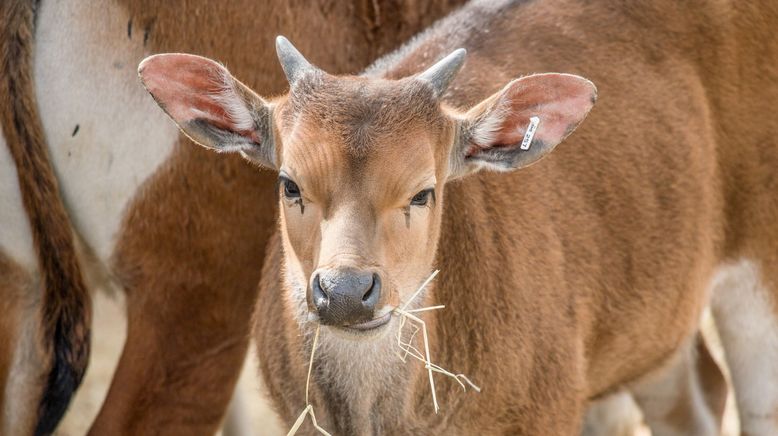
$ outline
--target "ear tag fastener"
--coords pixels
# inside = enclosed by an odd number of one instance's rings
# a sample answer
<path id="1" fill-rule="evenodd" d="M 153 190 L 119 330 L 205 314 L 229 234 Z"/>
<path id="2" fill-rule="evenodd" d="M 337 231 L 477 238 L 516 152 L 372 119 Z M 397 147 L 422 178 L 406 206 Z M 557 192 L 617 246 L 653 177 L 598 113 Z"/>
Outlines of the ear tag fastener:
<path id="1" fill-rule="evenodd" d="M 530 122 L 528 126 L 520 147 L 522 151 L 523 150 L 529 150 L 535 133 L 540 122 L 540 118 L 536 116 L 533 117 L 530 117 Z"/>

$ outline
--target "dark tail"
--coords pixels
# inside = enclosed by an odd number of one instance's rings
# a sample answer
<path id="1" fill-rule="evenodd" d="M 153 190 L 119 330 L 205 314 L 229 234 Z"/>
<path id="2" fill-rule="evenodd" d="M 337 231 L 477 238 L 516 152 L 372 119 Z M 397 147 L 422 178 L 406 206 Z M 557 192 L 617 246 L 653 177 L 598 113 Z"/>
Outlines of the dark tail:
<path id="1" fill-rule="evenodd" d="M 91 300 L 79 267 L 71 224 L 60 196 L 58 184 L 47 151 L 44 133 L 34 95 L 32 72 L 32 57 L 35 15 L 39 0 L 1 0 L 0 5 L 0 125 L 17 168 L 19 183 L 25 209 L 31 225 L 44 290 L 41 308 L 42 329 L 40 335 L 52 364 L 46 380 L 44 393 L 39 406 L 35 435 L 51 434 L 63 415 L 75 391 L 80 384 L 88 363 L 91 314 Z"/>

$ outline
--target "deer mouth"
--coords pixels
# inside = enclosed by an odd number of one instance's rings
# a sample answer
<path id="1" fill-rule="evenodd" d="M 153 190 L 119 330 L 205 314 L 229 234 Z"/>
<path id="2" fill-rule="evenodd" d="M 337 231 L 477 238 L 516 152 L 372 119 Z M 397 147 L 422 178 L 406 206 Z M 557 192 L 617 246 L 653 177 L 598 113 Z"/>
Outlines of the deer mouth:
<path id="1" fill-rule="evenodd" d="M 360 332 L 366 332 L 378 329 L 386 325 L 391 319 L 392 311 L 385 313 L 385 315 L 374 318 L 368 321 L 356 324 L 347 325 L 342 327 L 347 330 L 352 330 Z"/>

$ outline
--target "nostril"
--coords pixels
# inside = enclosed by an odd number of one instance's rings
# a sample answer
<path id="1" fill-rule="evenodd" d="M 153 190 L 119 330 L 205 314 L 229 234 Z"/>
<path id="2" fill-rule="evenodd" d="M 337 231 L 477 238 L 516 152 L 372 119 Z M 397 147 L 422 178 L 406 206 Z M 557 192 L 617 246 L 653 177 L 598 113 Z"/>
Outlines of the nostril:
<path id="1" fill-rule="evenodd" d="M 362 300 L 364 302 L 365 302 L 370 299 L 370 298 L 373 294 L 375 289 L 375 281 L 373 281 L 370 287 L 367 292 L 363 295 Z"/>
<path id="2" fill-rule="evenodd" d="M 362 298 L 363 305 L 367 307 L 374 307 L 377 303 L 380 297 L 381 285 L 380 277 L 376 274 L 373 274 L 373 278 L 372 283 L 369 289 L 365 293 Z"/>
<path id="3" fill-rule="evenodd" d="M 315 307 L 318 309 L 325 307 L 329 304 L 329 299 L 327 295 L 322 288 L 320 282 L 320 276 L 317 274 L 312 281 L 313 302 Z"/>

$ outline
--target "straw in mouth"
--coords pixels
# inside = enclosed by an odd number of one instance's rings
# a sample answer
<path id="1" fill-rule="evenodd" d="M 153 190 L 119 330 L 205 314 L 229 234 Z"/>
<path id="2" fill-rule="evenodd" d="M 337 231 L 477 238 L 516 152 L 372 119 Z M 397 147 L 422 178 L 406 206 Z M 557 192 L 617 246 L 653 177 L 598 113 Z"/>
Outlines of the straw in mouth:
<path id="1" fill-rule="evenodd" d="M 471 381 L 463 374 L 455 374 L 431 362 L 430 356 L 428 334 L 425 322 L 416 315 L 417 313 L 440 309 L 446 307 L 442 305 L 424 307 L 413 309 L 407 309 L 411 302 L 420 295 L 423 290 L 440 271 L 436 270 L 426 279 L 415 293 L 402 306 L 395 309 L 394 313 L 401 317 L 397 334 L 397 345 L 404 354 L 398 353 L 398 357 L 405 363 L 408 355 L 425 364 L 428 374 L 435 414 L 439 411 L 433 375 L 433 371 L 453 378 L 465 391 L 467 387 L 465 383 L 478 392 L 481 392 L 480 388 Z M 422 333 L 424 353 L 413 345 L 413 340 L 420 329 Z M 406 323 L 412 326 L 413 330 L 410 337 L 407 341 L 403 341 L 403 329 Z"/>
<path id="2" fill-rule="evenodd" d="M 428 372 L 435 414 L 439 410 L 433 376 L 433 371 L 452 378 L 465 390 L 469 386 L 478 392 L 482 390 L 463 374 L 454 374 L 431 362 L 427 329 L 425 322 L 415 315 L 424 312 L 441 309 L 446 306 L 440 305 L 411 309 L 407 309 L 410 303 L 421 294 L 421 293 L 437 274 L 440 270 L 436 270 L 426 279 L 418 289 L 403 305 L 379 317 L 363 323 L 349 326 L 345 328 L 365 331 L 375 329 L 388 323 L 392 315 L 400 316 L 400 320 L 397 335 L 397 343 L 402 353 L 397 353 L 398 357 L 405 363 L 409 356 L 423 363 Z M 305 420 L 306 416 L 310 415 L 314 427 L 321 435 L 332 436 L 318 425 L 312 405 L 309 401 L 309 388 L 313 362 L 321 326 L 317 324 L 311 352 L 305 390 L 305 397 L 306 405 L 286 436 L 294 436 Z M 418 331 L 422 331 L 424 353 L 413 345 L 413 341 Z M 403 329 L 408 323 L 413 329 L 410 337 L 407 341 L 403 341 Z"/>

